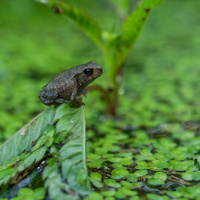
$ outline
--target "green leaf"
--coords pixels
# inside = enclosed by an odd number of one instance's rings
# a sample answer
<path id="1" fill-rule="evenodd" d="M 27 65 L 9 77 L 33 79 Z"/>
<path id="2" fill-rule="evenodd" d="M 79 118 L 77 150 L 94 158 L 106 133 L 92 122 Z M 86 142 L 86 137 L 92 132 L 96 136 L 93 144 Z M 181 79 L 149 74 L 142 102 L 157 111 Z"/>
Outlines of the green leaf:
<path id="1" fill-rule="evenodd" d="M 95 187 L 99 188 L 103 188 L 104 184 L 100 181 L 98 179 L 94 178 L 91 177 L 90 180 Z"/>
<path id="2" fill-rule="evenodd" d="M 25 168 L 26 166 L 26 168 L 33 164 L 35 162 L 37 162 L 41 160 L 45 154 L 47 149 L 47 147 L 43 147 L 35 151 L 27 158 L 26 159 L 23 163 L 23 167 Z M 20 170 L 20 165 L 19 168 Z"/>
<path id="3" fill-rule="evenodd" d="M 133 174 L 137 177 L 141 177 L 147 174 L 147 170 L 138 170 Z"/>
<path id="4" fill-rule="evenodd" d="M 94 160 L 96 161 L 92 161 L 88 163 L 88 166 L 92 168 L 98 168 L 102 166 L 101 164 L 104 162 L 101 160 Z"/>
<path id="5" fill-rule="evenodd" d="M 14 168 L 8 168 L 8 169 L 0 171 L 0 179 L 2 179 L 6 176 L 9 176 L 11 173 L 12 175 L 12 173 L 14 170 Z"/>
<path id="6" fill-rule="evenodd" d="M 30 122 L 17 132 L 10 138 L 4 143 L 0 146 L 0 165 L 2 165 L 5 161 L 10 160 L 15 157 L 20 155 L 23 151 L 28 151 L 31 149 L 31 145 L 32 141 L 36 141 L 43 133 L 45 127 L 48 125 L 53 123 L 54 107 L 55 106 L 51 106 L 32 120 Z"/>
<path id="7" fill-rule="evenodd" d="M 134 174 L 128 174 L 126 177 L 126 179 L 130 182 L 137 182 L 137 176 Z"/>
<path id="8" fill-rule="evenodd" d="M 111 197 L 115 195 L 116 191 L 104 191 L 103 190 L 102 195 L 107 197 Z"/>
<path id="9" fill-rule="evenodd" d="M 193 180 L 193 176 L 192 172 L 184 172 L 186 173 L 182 173 L 181 176 L 184 180 L 188 181 L 192 181 Z"/>
<path id="10" fill-rule="evenodd" d="M 52 0 L 47 0 L 48 3 L 51 8 L 59 8 L 62 12 L 60 13 L 65 16 L 71 21 L 75 24 L 92 39 L 102 50 L 103 47 L 101 41 L 101 30 L 97 22 L 89 15 L 82 10 L 72 6 L 68 5 L 65 3 L 60 1 Z"/>
<path id="11" fill-rule="evenodd" d="M 45 199 L 45 196 L 46 192 L 45 188 L 41 187 L 34 190 L 34 192 L 33 197 L 34 195 L 34 199 L 39 200 Z"/>
<path id="12" fill-rule="evenodd" d="M 132 196 L 137 195 L 137 192 L 135 191 L 131 191 L 129 187 L 124 186 L 122 187 L 117 190 L 127 196 Z"/>
<path id="13" fill-rule="evenodd" d="M 76 178 L 79 183 L 81 183 L 86 180 L 87 176 L 87 170 L 85 169 L 79 169 L 76 175 Z"/>
<path id="14" fill-rule="evenodd" d="M 164 180 L 162 179 L 149 179 L 148 182 L 148 184 L 156 186 L 157 185 L 163 185 L 164 184 Z"/>
<path id="15" fill-rule="evenodd" d="M 167 175 L 163 172 L 157 172 L 154 174 L 154 178 L 157 179 L 161 179 L 165 181 L 167 179 Z"/>
<path id="16" fill-rule="evenodd" d="M 122 181 L 120 182 L 121 184 L 122 185 L 130 189 L 134 189 L 134 187 L 132 183 L 126 181 Z"/>
<path id="17" fill-rule="evenodd" d="M 102 179 L 102 175 L 96 172 L 92 173 L 91 172 L 90 176 L 95 179 L 100 181 Z"/>
<path id="18" fill-rule="evenodd" d="M 25 156 L 24 159 L 26 160 L 22 160 L 17 164 L 19 165 L 12 168 L 9 168 L 1 172 L 0 173 L 0 185 L 5 184 L 7 184 L 9 180 L 13 177 L 18 173 L 24 170 L 33 164 L 36 163 L 41 160 L 44 156 L 46 152 L 47 148 L 48 147 L 43 147 L 39 149 L 38 149 L 32 153 L 26 158 Z"/>
<path id="19" fill-rule="evenodd" d="M 121 32 L 121 33 L 117 35 L 119 36 L 113 37 L 113 39 L 109 41 L 108 47 L 114 50 L 111 61 L 108 73 L 109 77 L 113 80 L 119 67 L 121 67 L 123 64 L 126 58 L 132 47 L 135 43 L 146 21 L 151 10 L 159 3 L 164 0 L 139 0 L 138 4 L 132 13 L 132 14 L 127 16 L 126 20 L 122 23 Z"/>
<path id="20" fill-rule="evenodd" d="M 24 197 L 28 195 L 32 196 L 33 194 L 33 190 L 32 190 L 29 188 L 21 188 L 18 192 L 18 196 Z"/>
<path id="21" fill-rule="evenodd" d="M 121 184 L 117 183 L 115 180 L 111 179 L 106 179 L 105 181 L 104 179 L 104 183 L 109 186 L 114 188 L 118 188 L 121 187 Z"/>
<path id="22" fill-rule="evenodd" d="M 58 162 L 55 162 L 51 165 L 46 166 L 42 174 L 42 176 L 45 181 L 45 187 L 48 191 L 48 192 L 50 199 L 66 199 L 73 200 L 78 199 L 78 197 L 74 195 L 67 194 L 68 191 L 69 193 L 69 186 L 64 182 L 61 174 L 59 169 L 59 165 Z M 72 194 L 72 191 L 71 192 Z"/>
<path id="23" fill-rule="evenodd" d="M 121 18 L 127 13 L 130 6 L 129 1 L 130 0 L 110 0 L 110 1 L 114 7 L 115 7 L 116 11 Z"/>
<path id="24" fill-rule="evenodd" d="M 98 200 L 103 200 L 103 196 L 100 194 L 96 192 L 92 192 L 94 193 L 90 193 L 89 196 L 89 200 L 95 200 L 93 199 Z"/>
<path id="25" fill-rule="evenodd" d="M 87 174 L 86 157 L 86 147 L 85 140 L 86 142 L 85 130 L 85 126 L 84 111 L 82 107 L 81 108 L 73 109 L 75 111 L 72 113 L 68 113 L 68 110 L 69 106 L 65 104 L 62 108 L 62 109 L 62 113 L 66 113 L 63 110 L 66 110 L 67 115 L 61 115 L 60 110 L 60 109 L 56 111 L 55 117 L 58 116 L 61 116 L 56 118 L 60 120 L 56 123 L 56 132 L 65 131 L 69 132 L 70 138 L 69 136 L 66 142 L 61 148 L 58 152 L 59 160 L 59 162 L 61 166 L 61 171 L 64 178 L 68 181 L 70 189 L 72 189 L 82 195 L 85 195 L 89 193 L 90 189 L 89 179 L 86 177 L 80 181 L 79 176 L 77 178 L 77 174 L 81 171 L 79 170 L 83 170 L 85 175 Z"/>
<path id="26" fill-rule="evenodd" d="M 14 161 L 19 163 L 12 168 L 4 168 L 10 166 L 10 163 L 5 162 L 5 166 L 1 166 L 2 171 L 1 176 L 0 185 L 8 183 L 9 179 L 25 169 L 27 169 L 26 173 L 33 169 L 30 166 L 42 160 L 49 146 L 51 154 L 47 154 L 47 165 L 42 174 L 44 180 L 45 178 L 45 186 L 48 190 L 49 195 L 51 199 L 74 199 L 78 198 L 78 194 L 85 195 L 90 192 L 90 187 L 89 180 L 87 176 L 86 156 L 85 133 L 85 122 L 83 108 L 73 108 L 73 111 L 67 104 L 59 106 L 55 111 L 53 106 L 51 107 L 39 115 L 38 120 L 34 120 L 35 123 L 28 126 L 27 131 L 31 130 L 29 134 L 31 133 L 30 138 L 38 139 L 34 149 L 31 150 L 31 144 L 27 150 L 31 153 L 25 153 L 17 157 L 13 157 Z M 65 131 L 70 135 L 63 142 L 64 144 L 59 151 L 53 143 L 55 134 L 56 135 Z M 55 158 L 48 159 L 52 154 Z M 20 140 L 16 136 L 17 144 Z M 70 195 L 66 193 L 74 194 L 75 191 L 75 195 Z M 69 184 L 69 186 L 65 181 L 66 179 Z M 42 128 L 46 124 L 46 128 Z M 33 137 L 34 133 L 37 137 Z"/>
<path id="27" fill-rule="evenodd" d="M 113 162 L 112 167 L 116 169 L 124 168 L 124 166 L 120 163 L 114 163 Z"/>
<path id="28" fill-rule="evenodd" d="M 163 168 L 167 168 L 169 165 L 166 161 L 162 160 L 154 160 L 152 161 L 155 165 L 155 166 L 162 169 Z"/>
<path id="29" fill-rule="evenodd" d="M 196 171 L 198 172 L 192 172 L 193 180 L 198 181 L 200 181 L 200 171 Z"/>
<path id="30" fill-rule="evenodd" d="M 151 10 L 159 3 L 164 0 L 140 0 L 138 3 L 138 4 L 134 10 L 131 15 L 128 15 L 126 20 L 123 22 L 122 27 L 122 33 L 116 38 L 115 43 L 118 46 L 116 46 L 119 50 L 119 51 L 123 50 L 124 47 L 126 51 L 127 50 L 129 50 L 131 46 L 132 47 L 136 40 L 139 35 L 140 32 L 143 27 L 146 20 Z"/>
<path id="31" fill-rule="evenodd" d="M 53 156 L 56 156 L 58 152 L 57 147 L 56 149 L 55 145 L 53 145 L 50 150 L 50 154 Z"/>
<path id="32" fill-rule="evenodd" d="M 110 176 L 114 179 L 119 179 L 128 175 L 129 173 L 129 171 L 121 168 L 120 169 L 116 169 L 112 170 L 111 174 L 112 172 L 112 176 Z"/>
<path id="33" fill-rule="evenodd" d="M 166 196 L 163 196 L 149 193 L 146 195 L 149 200 L 169 200 L 171 199 Z M 183 198 L 182 200 L 184 200 Z"/>

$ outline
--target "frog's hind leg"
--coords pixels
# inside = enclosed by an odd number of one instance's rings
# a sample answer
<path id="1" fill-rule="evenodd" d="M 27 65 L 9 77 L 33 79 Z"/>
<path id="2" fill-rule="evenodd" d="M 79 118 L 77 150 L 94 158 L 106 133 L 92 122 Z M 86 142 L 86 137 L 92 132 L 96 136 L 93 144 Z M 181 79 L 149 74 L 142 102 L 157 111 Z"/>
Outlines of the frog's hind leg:
<path id="1" fill-rule="evenodd" d="M 47 99 L 41 96 L 38 96 L 41 101 L 46 105 L 50 105 L 55 104 L 54 101 L 54 100 Z"/>
<path id="2" fill-rule="evenodd" d="M 54 100 L 58 97 L 58 93 L 56 89 L 53 89 L 49 90 L 41 91 L 39 94 L 39 96 L 41 96 L 48 99 L 53 100 Z"/>

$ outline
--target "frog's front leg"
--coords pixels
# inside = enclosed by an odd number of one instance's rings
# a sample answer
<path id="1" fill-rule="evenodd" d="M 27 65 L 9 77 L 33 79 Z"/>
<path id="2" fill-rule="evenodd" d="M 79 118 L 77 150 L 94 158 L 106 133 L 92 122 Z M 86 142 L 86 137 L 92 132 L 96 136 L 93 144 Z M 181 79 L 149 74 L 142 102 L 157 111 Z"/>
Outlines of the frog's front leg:
<path id="1" fill-rule="evenodd" d="M 77 96 L 77 91 L 78 91 L 76 87 L 72 92 L 70 99 L 71 104 L 69 105 L 72 107 L 80 107 L 85 104 L 82 102 L 82 98 L 78 97 Z"/>

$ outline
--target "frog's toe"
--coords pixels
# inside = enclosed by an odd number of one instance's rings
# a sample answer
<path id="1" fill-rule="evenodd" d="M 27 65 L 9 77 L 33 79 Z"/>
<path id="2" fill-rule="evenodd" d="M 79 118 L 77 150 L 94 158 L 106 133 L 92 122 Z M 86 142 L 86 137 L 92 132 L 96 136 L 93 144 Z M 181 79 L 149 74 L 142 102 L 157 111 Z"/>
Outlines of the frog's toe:
<path id="1" fill-rule="evenodd" d="M 69 104 L 72 103 L 68 100 L 62 99 L 63 98 L 58 98 L 55 100 L 57 104 L 60 104 L 65 103 Z"/>
<path id="2" fill-rule="evenodd" d="M 87 92 L 83 90 L 81 93 L 82 94 L 86 97 L 87 96 Z"/>

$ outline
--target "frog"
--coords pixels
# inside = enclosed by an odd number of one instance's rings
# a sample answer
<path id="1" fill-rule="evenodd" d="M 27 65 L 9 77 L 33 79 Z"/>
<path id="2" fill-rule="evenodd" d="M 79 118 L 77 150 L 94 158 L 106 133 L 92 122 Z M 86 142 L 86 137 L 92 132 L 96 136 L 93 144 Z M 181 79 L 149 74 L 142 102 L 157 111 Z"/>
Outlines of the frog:
<path id="1" fill-rule="evenodd" d="M 102 75 L 103 70 L 101 66 L 97 64 L 93 61 L 90 61 L 90 62 L 73 67 L 61 72 L 56 75 L 43 87 L 42 88 L 38 95 L 39 99 L 46 105 L 48 106 L 53 105 L 59 105 L 63 103 L 67 103 L 71 107 L 80 107 L 85 104 L 82 102 L 82 98 L 80 96 L 81 94 L 86 95 L 85 88 L 96 79 Z"/>

